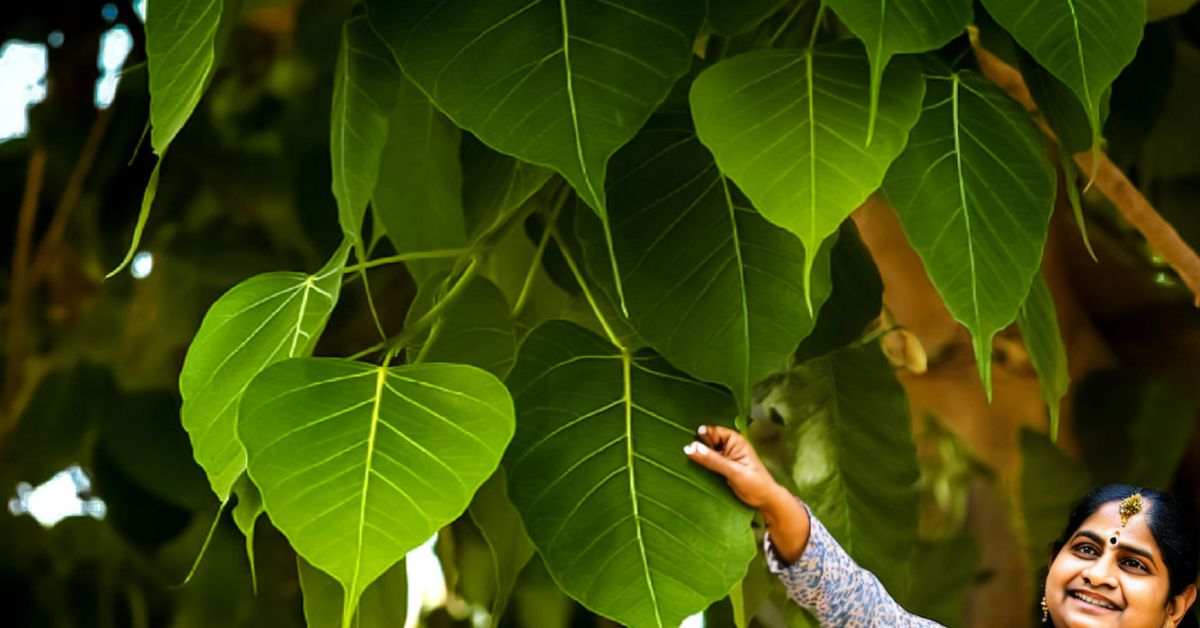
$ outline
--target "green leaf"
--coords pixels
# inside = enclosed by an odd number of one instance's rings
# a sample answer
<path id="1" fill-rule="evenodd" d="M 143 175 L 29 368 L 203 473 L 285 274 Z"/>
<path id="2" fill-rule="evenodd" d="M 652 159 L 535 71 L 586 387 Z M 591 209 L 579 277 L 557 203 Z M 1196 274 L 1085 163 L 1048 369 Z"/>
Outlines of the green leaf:
<path id="1" fill-rule="evenodd" d="M 821 307 L 813 330 L 796 348 L 796 360 L 803 361 L 824 355 L 861 338 L 870 323 L 879 317 L 882 309 L 882 280 L 870 253 L 862 242 L 854 222 L 846 221 L 842 226 L 832 249 L 830 261 L 832 286 L 829 296 Z"/>
<path id="2" fill-rule="evenodd" d="M 256 377 L 244 396 L 238 428 L 247 451 L 249 476 L 260 489 L 270 519 L 300 555 L 317 568 L 339 580 L 346 592 L 342 616 L 349 617 L 366 588 L 406 554 L 464 511 L 475 491 L 496 468 L 513 431 L 512 403 L 505 387 L 493 376 L 470 365 L 424 364 L 388 368 L 339 359 L 297 358 L 274 365 Z"/>
<path id="3" fill-rule="evenodd" d="M 964 625 L 966 618 L 964 612 L 970 599 L 969 595 L 977 584 L 980 568 L 980 548 L 969 531 L 964 531 L 943 541 L 919 541 L 914 549 L 911 580 L 913 584 L 904 605 L 907 610 L 946 626 Z"/>
<path id="4" fill-rule="evenodd" d="M 1017 53 L 1019 67 L 1022 75 L 1039 111 L 1044 115 L 1057 135 L 1060 144 L 1072 154 L 1086 151 L 1092 144 L 1092 131 L 1086 109 L 1069 87 L 1045 69 L 1038 65 L 1028 53 L 1020 49 Z M 1101 104 L 1101 125 L 1108 118 L 1111 88 L 1104 92 Z"/>
<path id="5" fill-rule="evenodd" d="M 793 350 L 813 327 L 804 302 L 805 248 L 795 236 L 765 221 L 721 175 L 710 153 L 696 138 L 687 113 L 656 115 L 638 137 L 616 154 L 611 165 L 613 178 L 609 188 L 611 225 L 618 262 L 624 273 L 629 314 L 639 334 L 673 364 L 699 379 L 721 383 L 732 390 L 743 415 L 749 410 L 751 386 L 771 373 L 786 368 Z M 605 277 L 608 263 L 602 235 L 592 229 L 580 234 L 592 278 Z M 818 252 L 814 279 L 814 297 L 819 305 L 830 291 L 829 246 Z"/>
<path id="6" fill-rule="evenodd" d="M 397 104 L 390 115 L 388 136 L 379 165 L 379 179 L 372 198 L 375 209 L 397 253 L 456 248 L 466 244 L 466 232 L 462 201 L 462 172 L 459 162 L 460 130 L 436 109 L 416 86 L 402 77 Z M 408 262 L 408 267 L 420 284 L 436 271 L 450 268 L 450 260 Z"/>
<path id="7" fill-rule="evenodd" d="M 338 298 L 349 245 L 347 239 L 324 267 L 312 275 L 294 272 L 272 272 L 251 277 L 230 289 L 208 311 L 186 354 L 179 381 L 183 403 L 181 412 L 183 426 L 188 431 L 196 461 L 204 468 L 214 492 L 221 501 L 227 500 L 233 485 L 246 467 L 245 452 L 237 437 L 239 400 L 253 378 L 271 364 L 292 357 L 307 355 L 311 352 Z"/>
<path id="8" fill-rule="evenodd" d="M 1029 292 L 1018 313 L 1018 322 L 1021 333 L 1040 382 L 1043 400 L 1048 404 L 1050 419 L 1050 440 L 1057 441 L 1061 402 L 1070 385 L 1066 352 L 1059 328 L 1054 300 L 1044 280 L 1040 275 L 1035 275 Z"/>
<path id="9" fill-rule="evenodd" d="M 706 22 L 709 28 L 720 35 L 731 36 L 748 31 L 757 26 L 786 4 L 789 4 L 789 0 L 709 0 Z M 797 0 L 802 4 L 808 0 Z"/>
<path id="10" fill-rule="evenodd" d="M 146 13 L 146 51 L 149 74 L 151 145 L 160 158 L 191 115 L 208 85 L 214 65 L 214 43 L 222 13 L 222 0 L 161 0 Z"/>
<path id="11" fill-rule="evenodd" d="M 491 567 L 495 582 L 494 594 L 490 606 L 491 627 L 496 628 L 499 624 L 521 571 L 533 556 L 534 548 L 525 531 L 518 512 L 508 497 L 506 476 L 502 467 L 496 471 L 477 492 L 468 510 L 470 518 L 480 532 L 491 553 Z"/>
<path id="12" fill-rule="evenodd" d="M 469 134 L 463 136 L 461 148 L 461 163 L 463 186 L 462 203 L 467 232 L 472 235 L 491 225 L 496 219 L 526 202 L 543 187 L 553 174 L 551 170 L 518 160 L 492 150 L 473 136 Z"/>
<path id="13" fill-rule="evenodd" d="M 505 459 L 513 499 L 541 556 L 564 591 L 596 612 L 635 628 L 677 626 L 681 620 L 725 596 L 743 574 L 756 549 L 749 527 L 752 512 L 739 504 L 719 477 L 690 462 L 681 450 L 702 423 L 730 424 L 736 409 L 725 393 L 677 374 L 659 358 L 630 356 L 575 324 L 552 320 L 539 326 L 525 339 L 509 381 L 519 413 L 519 428 Z"/>
<path id="14" fill-rule="evenodd" d="M 487 279 L 481 276 L 474 276 L 456 299 L 446 307 L 419 345 L 408 348 L 410 355 L 421 355 L 422 361 L 470 364 L 483 369 L 502 379 L 507 374 L 515 358 L 517 340 L 508 304 L 503 293 Z M 408 324 L 428 312 L 433 305 L 435 296 L 442 292 L 442 275 L 438 275 L 422 285 L 407 317 Z"/>
<path id="15" fill-rule="evenodd" d="M 408 586 L 405 560 L 401 560 L 393 565 L 365 590 L 351 625 L 355 628 L 397 628 L 405 625 L 407 616 Z M 337 628 L 343 625 L 342 619 L 343 607 L 342 601 L 343 593 L 337 581 L 308 563 L 301 557 L 297 555 L 297 567 L 303 599 L 304 615 L 308 628 Z"/>
<path id="16" fill-rule="evenodd" d="M 897 211 L 908 240 L 918 252 L 931 279 L 952 315 L 971 331 L 980 378 L 987 396 L 991 397 L 990 365 L 992 336 L 1013 321 L 1039 267 L 1056 190 L 1055 173 L 1046 154 L 1044 142 L 1023 108 L 990 82 L 973 72 L 959 72 L 947 77 L 930 76 L 923 115 L 912 133 L 908 147 L 889 171 L 884 190 Z"/>
<path id="17" fill-rule="evenodd" d="M 1020 486 L 1023 514 L 1024 535 L 1030 568 L 1034 582 L 1041 582 L 1051 558 L 1051 544 L 1058 536 L 1068 518 L 1071 506 L 1091 488 L 1092 482 L 1086 470 L 1060 450 L 1043 434 L 1025 428 L 1020 434 L 1020 445 L 1022 465 Z"/>
<path id="18" fill-rule="evenodd" d="M 368 14 L 406 72 L 452 120 L 495 149 L 533 163 L 548 166 L 563 174 L 607 226 L 607 213 L 604 192 L 606 163 L 615 150 L 630 140 L 690 64 L 693 40 L 706 5 L 690 0 L 654 2 L 563 0 L 495 0 L 484 3 L 467 0 L 417 0 L 405 2 L 369 1 Z"/>
<path id="19" fill-rule="evenodd" d="M 259 517 L 264 511 L 261 495 L 257 488 L 244 472 L 234 486 L 233 491 L 237 498 L 237 503 L 234 508 L 232 514 L 234 522 L 245 538 L 245 548 L 250 567 L 252 587 L 257 591 L 257 576 L 254 549 L 254 537 L 256 524 Z"/>
<path id="20" fill-rule="evenodd" d="M 858 563 L 876 575 L 892 595 L 902 600 L 907 593 L 912 548 L 917 541 L 918 503 L 916 489 L 919 474 L 906 396 L 877 343 L 851 347 L 793 368 L 766 397 L 765 404 L 783 418 L 787 451 L 784 457 L 798 494 Z"/>
<path id="21" fill-rule="evenodd" d="M 1101 111 L 1104 95 L 1123 68 L 1132 61 L 1141 40 L 1146 11 L 1145 0 L 1111 0 L 1103 2 L 1092 2 L 1080 0 L 983 0 L 983 5 L 995 19 L 1037 62 L 1070 88 L 1084 105 L 1091 130 L 1091 147 L 1098 152 L 1102 123 Z"/>
<path id="22" fill-rule="evenodd" d="M 743 190 L 764 217 L 798 236 L 808 251 L 814 251 L 881 183 L 888 166 L 904 147 L 910 129 L 919 115 L 923 86 L 916 63 L 904 58 L 891 64 L 884 77 L 876 135 L 866 147 L 869 103 L 869 66 L 860 44 L 848 42 L 810 52 L 795 50 L 760 50 L 726 60 L 704 71 L 693 84 L 690 100 L 699 137 L 712 151 L 719 167 Z M 810 312 L 815 312 L 814 290 L 809 279 L 815 259 L 806 257 L 803 283 Z"/>
<path id="23" fill-rule="evenodd" d="M 895 54 L 924 52 L 941 47 L 963 31 L 972 18 L 972 0 L 827 0 L 828 5 L 846 25 L 865 45 L 871 66 L 870 85 L 870 111 L 866 144 L 872 143 L 880 91 L 885 68 Z"/>
<path id="24" fill-rule="evenodd" d="M 376 188 L 383 151 L 389 135 L 389 118 L 395 106 L 403 77 L 388 51 L 362 15 L 345 21 L 335 70 L 330 143 L 332 166 L 332 191 L 338 205 L 339 223 L 346 234 L 356 240 L 360 239 L 363 220 L 368 204 Z"/>

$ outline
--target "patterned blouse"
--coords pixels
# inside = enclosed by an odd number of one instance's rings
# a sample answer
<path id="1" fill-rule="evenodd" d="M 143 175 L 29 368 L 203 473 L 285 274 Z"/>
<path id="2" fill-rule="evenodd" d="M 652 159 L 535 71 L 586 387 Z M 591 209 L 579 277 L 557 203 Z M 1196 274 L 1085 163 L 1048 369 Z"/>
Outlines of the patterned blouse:
<path id="1" fill-rule="evenodd" d="M 784 584 L 791 599 L 811 612 L 823 627 L 858 628 L 944 628 L 940 624 L 908 613 L 889 595 L 875 575 L 855 563 L 804 503 L 810 518 L 810 536 L 802 554 L 792 565 L 787 565 L 778 555 L 768 533 L 763 540 L 769 570 L 778 576 Z"/>

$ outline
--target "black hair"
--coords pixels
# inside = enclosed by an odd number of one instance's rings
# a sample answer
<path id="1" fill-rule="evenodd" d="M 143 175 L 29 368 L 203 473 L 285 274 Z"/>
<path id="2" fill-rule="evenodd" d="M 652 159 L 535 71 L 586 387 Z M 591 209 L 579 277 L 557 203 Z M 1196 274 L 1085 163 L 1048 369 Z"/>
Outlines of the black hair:
<path id="1" fill-rule="evenodd" d="M 1184 591 L 1189 584 L 1195 583 L 1200 565 L 1200 549 L 1198 545 L 1197 530 L 1193 519 L 1172 495 L 1157 490 L 1124 484 L 1115 483 L 1100 486 L 1087 493 L 1074 504 L 1062 533 L 1050 546 L 1050 562 L 1054 559 L 1082 524 L 1102 506 L 1110 502 L 1122 500 L 1138 492 L 1150 503 L 1146 513 L 1147 526 L 1159 548 L 1168 574 L 1169 584 L 1168 597 L 1173 597 Z M 1178 626 L 1182 628 L 1200 628 L 1193 608 L 1188 610 Z M 1042 625 L 1053 626 L 1048 618 Z"/>

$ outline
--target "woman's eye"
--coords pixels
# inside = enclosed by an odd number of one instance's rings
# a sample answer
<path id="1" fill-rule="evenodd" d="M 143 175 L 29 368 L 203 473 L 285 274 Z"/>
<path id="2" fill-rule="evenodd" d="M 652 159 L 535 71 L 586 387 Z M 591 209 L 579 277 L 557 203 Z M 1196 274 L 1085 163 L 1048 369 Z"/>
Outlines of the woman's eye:
<path id="1" fill-rule="evenodd" d="M 1133 567 L 1143 571 L 1146 571 L 1144 564 L 1137 560 L 1133 559 L 1126 559 L 1125 563 L 1133 566 Z"/>
<path id="2" fill-rule="evenodd" d="M 1089 544 L 1084 543 L 1076 546 L 1075 547 L 1076 550 L 1091 555 L 1096 555 L 1097 553 L 1094 547 Z"/>

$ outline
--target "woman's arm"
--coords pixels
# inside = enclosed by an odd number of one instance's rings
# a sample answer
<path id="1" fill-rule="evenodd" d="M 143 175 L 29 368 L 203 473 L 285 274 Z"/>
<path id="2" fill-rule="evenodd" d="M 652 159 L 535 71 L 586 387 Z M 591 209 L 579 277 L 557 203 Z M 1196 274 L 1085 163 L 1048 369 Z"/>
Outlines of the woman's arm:
<path id="1" fill-rule="evenodd" d="M 694 442 L 685 447 L 685 453 L 694 461 L 723 476 L 739 499 L 762 513 L 767 529 L 764 544 L 769 569 L 784 582 L 790 598 L 812 612 L 823 626 L 874 628 L 890 627 L 907 628 L 937 628 L 939 624 L 910 614 L 894 601 L 874 575 L 856 564 L 803 502 L 779 485 L 761 463 L 749 442 L 737 432 L 720 426 L 702 426 L 698 432 L 700 442 Z"/>

